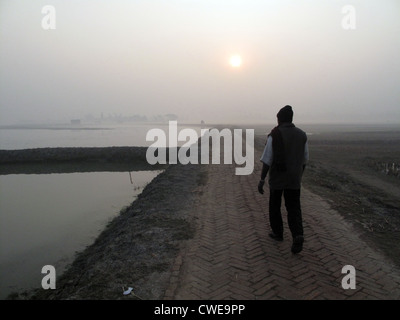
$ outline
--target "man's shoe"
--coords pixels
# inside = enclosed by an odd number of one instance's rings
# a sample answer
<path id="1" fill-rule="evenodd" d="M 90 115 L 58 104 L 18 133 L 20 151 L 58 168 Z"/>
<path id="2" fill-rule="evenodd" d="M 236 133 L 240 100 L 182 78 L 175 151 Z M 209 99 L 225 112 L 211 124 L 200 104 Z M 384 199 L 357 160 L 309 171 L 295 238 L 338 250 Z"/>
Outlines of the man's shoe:
<path id="1" fill-rule="evenodd" d="M 305 238 L 301 235 L 297 235 L 293 240 L 292 246 L 291 249 L 292 253 L 296 254 L 302 251 L 304 239 Z"/>
<path id="2" fill-rule="evenodd" d="M 283 241 L 283 236 L 278 235 L 272 232 L 268 234 L 270 235 L 269 236 L 273 239 L 277 241 Z"/>

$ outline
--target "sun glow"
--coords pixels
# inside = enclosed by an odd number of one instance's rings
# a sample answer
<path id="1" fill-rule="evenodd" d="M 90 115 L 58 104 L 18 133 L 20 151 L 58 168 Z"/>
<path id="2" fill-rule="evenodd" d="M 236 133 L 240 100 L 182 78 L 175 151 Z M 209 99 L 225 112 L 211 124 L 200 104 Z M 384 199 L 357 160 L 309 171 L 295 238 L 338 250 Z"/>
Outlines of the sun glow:
<path id="1" fill-rule="evenodd" d="M 229 61 L 230 65 L 234 68 L 239 68 L 242 64 L 242 59 L 240 55 L 234 55 L 232 56 L 231 56 Z"/>

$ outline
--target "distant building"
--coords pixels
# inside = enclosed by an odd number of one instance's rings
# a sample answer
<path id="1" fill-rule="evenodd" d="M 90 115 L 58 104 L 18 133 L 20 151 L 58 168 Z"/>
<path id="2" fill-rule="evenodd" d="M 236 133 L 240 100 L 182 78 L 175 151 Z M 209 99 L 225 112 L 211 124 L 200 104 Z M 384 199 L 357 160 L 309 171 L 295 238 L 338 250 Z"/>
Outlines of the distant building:
<path id="1" fill-rule="evenodd" d="M 81 120 L 79 119 L 72 119 L 71 122 L 72 125 L 80 125 L 81 124 Z"/>

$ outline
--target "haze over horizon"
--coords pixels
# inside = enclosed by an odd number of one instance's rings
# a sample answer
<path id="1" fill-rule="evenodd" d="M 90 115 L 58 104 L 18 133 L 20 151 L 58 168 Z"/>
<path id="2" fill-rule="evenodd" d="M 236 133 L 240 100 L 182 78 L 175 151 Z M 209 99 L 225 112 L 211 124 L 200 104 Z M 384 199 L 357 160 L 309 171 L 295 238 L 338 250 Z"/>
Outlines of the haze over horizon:
<path id="1" fill-rule="evenodd" d="M 234 123 L 273 123 L 280 108 L 287 104 L 292 105 L 295 113 L 294 123 L 367 123 L 400 124 L 400 93 L 399 89 L 400 63 L 400 2 L 396 0 L 308 1 L 190 0 L 106 1 L 102 0 L 60 1 L 1 0 L 0 5 L 0 125 L 65 122 L 90 116 L 100 118 L 101 114 L 142 115 L 150 117 L 155 115 L 176 114 L 179 122 Z M 41 10 L 47 5 L 55 8 L 55 29 L 46 30 L 41 24 L 48 15 Z"/>

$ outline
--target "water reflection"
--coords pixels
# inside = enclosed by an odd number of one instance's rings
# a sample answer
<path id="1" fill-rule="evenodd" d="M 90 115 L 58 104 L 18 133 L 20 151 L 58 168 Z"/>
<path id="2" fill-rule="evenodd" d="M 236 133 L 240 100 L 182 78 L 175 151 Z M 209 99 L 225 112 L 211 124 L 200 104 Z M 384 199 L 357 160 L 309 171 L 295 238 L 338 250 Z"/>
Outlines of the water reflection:
<path id="1" fill-rule="evenodd" d="M 63 271 L 67 264 L 71 263 L 75 252 L 83 249 L 92 243 L 108 222 L 119 213 L 121 209 L 133 202 L 144 186 L 160 173 L 160 170 L 154 171 L 116 172 L 98 172 L 47 174 L 12 174 L 0 176 L 0 298 L 4 298 L 10 292 L 23 290 L 30 287 L 40 287 L 42 277 L 41 268 L 48 264 L 55 266 L 58 274 Z"/>

